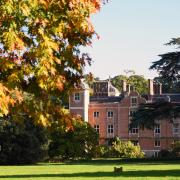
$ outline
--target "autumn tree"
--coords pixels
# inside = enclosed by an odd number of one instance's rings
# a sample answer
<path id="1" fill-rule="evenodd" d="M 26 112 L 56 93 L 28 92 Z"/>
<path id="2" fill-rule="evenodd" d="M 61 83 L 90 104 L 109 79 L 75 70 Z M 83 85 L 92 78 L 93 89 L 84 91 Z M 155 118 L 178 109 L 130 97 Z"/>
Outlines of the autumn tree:
<path id="1" fill-rule="evenodd" d="M 76 84 L 78 84 L 83 76 L 83 71 L 85 66 L 91 63 L 90 57 L 85 53 L 81 53 L 80 48 L 82 46 L 87 46 L 91 44 L 91 39 L 96 33 L 90 21 L 91 14 L 96 13 L 100 8 L 101 3 L 100 0 L 14 0 L 0 0 L 0 27 L 1 25 L 0 34 L 0 116 L 7 115 L 10 111 L 14 119 L 20 114 L 25 113 L 32 117 L 35 117 L 36 121 L 48 125 L 53 120 L 54 116 L 58 117 L 63 116 L 63 112 L 61 110 L 61 103 L 54 103 L 54 99 L 61 98 Z"/>
<path id="2" fill-rule="evenodd" d="M 173 122 L 173 119 L 176 118 L 180 117 L 180 103 L 162 102 L 156 102 L 152 103 L 142 104 L 136 113 L 134 113 L 132 122 L 130 126 L 132 128 L 133 126 L 137 126 L 144 127 L 151 129 L 156 125 L 156 119 L 161 120 L 168 120 L 169 122 Z M 170 88 L 174 87 L 178 89 L 180 88 L 179 86 L 180 78 L 180 51 L 174 51 L 176 52 L 172 52 L 160 55 L 160 60 L 153 62 L 152 67 L 151 65 L 150 69 L 154 69 L 158 71 L 160 77 L 158 78 L 162 81 L 166 82 L 166 83 L 169 87 Z M 180 45 L 180 38 L 174 38 L 166 45 L 174 45 L 178 47 L 179 49 Z"/>

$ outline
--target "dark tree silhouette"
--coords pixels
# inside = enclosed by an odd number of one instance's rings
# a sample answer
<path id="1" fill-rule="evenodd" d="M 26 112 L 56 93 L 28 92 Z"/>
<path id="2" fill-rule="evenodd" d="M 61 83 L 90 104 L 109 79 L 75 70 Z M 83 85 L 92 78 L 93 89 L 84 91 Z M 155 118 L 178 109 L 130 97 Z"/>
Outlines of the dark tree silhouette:
<path id="1" fill-rule="evenodd" d="M 130 125 L 130 129 L 131 127 L 139 125 L 140 128 L 144 127 L 147 128 L 152 129 L 156 124 L 156 120 L 167 120 L 171 122 L 173 122 L 174 117 L 175 118 L 180 117 L 180 103 L 178 102 L 173 102 L 169 101 L 171 102 L 156 102 L 144 104 L 140 105 L 139 109 L 132 115 L 132 121 Z M 174 52 L 170 52 L 165 54 L 159 55 L 161 57 L 160 60 L 153 62 L 152 67 L 151 65 L 150 69 L 154 69 L 158 71 L 160 78 L 162 82 L 166 82 L 171 87 L 173 87 L 175 83 L 177 89 L 179 89 L 180 81 L 180 51 L 176 51 Z M 178 50 L 180 47 L 180 38 L 174 38 L 166 45 L 176 45 Z"/>

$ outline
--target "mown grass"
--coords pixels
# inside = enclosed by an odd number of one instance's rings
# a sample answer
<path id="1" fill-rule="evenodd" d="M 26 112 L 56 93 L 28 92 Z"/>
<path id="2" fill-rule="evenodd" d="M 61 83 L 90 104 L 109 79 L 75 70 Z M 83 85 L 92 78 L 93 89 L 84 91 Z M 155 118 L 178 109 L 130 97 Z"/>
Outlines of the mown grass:
<path id="1" fill-rule="evenodd" d="M 69 180 L 74 179 L 78 180 L 79 179 L 96 179 L 100 180 L 113 179 L 143 179 L 141 180 L 148 179 L 148 180 L 155 179 L 162 180 L 171 179 L 180 179 L 180 161 L 162 162 L 134 162 L 108 161 L 104 161 L 103 160 L 99 161 L 79 162 L 73 163 L 63 163 L 51 164 L 47 163 L 35 165 L 27 166 L 0 166 L 0 179 L 17 180 L 36 180 L 34 179 L 43 180 L 49 180 L 51 179 L 56 180 L 67 179 Z M 114 166 L 123 166 L 123 173 L 113 173 Z"/>

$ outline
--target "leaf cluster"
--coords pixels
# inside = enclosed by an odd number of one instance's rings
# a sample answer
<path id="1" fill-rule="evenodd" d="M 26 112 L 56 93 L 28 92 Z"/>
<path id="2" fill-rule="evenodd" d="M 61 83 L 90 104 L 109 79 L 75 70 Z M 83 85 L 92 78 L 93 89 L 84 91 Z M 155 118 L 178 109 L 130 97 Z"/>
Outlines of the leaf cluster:
<path id="1" fill-rule="evenodd" d="M 84 67 L 89 64 L 91 64 L 91 59 L 89 55 L 80 51 L 81 46 L 87 46 L 91 44 L 91 39 L 96 34 L 90 20 L 91 15 L 99 10 L 101 2 L 100 0 L 46 0 L 0 0 L 0 27 L 0 87 L 0 116 L 7 115 L 11 111 L 21 113 L 25 112 L 32 116 L 36 117 L 38 122 L 48 121 L 50 113 L 53 113 L 52 109 L 56 109 L 60 107 L 55 106 L 51 100 L 54 96 L 63 99 L 72 87 L 73 88 L 74 84 L 78 84 L 83 76 Z M 32 98 L 27 98 L 28 96 Z"/>

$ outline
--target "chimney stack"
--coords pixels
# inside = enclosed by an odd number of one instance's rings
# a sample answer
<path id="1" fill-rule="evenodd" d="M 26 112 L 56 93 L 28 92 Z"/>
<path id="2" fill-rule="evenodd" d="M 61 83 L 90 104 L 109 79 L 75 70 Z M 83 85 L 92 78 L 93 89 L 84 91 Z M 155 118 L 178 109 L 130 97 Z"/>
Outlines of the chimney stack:
<path id="1" fill-rule="evenodd" d="M 148 94 L 150 95 L 154 95 L 154 81 L 152 79 L 148 79 Z"/>
<path id="2" fill-rule="evenodd" d="M 154 82 L 152 79 L 148 79 L 148 92 L 149 90 L 148 94 L 151 95 L 156 95 L 154 94 L 158 95 L 161 95 L 162 93 L 162 84 L 158 82 Z"/>
<path id="3" fill-rule="evenodd" d="M 125 92 L 127 91 L 127 81 L 126 80 L 122 80 L 122 91 Z"/>
<path id="4" fill-rule="evenodd" d="M 129 84 L 127 84 L 126 89 L 127 87 L 127 92 L 130 93 L 131 91 L 131 85 Z"/>
<path id="5" fill-rule="evenodd" d="M 162 93 L 162 84 L 160 83 L 155 83 L 154 86 L 154 94 L 161 95 Z"/>

